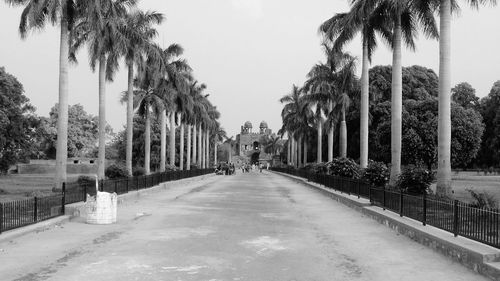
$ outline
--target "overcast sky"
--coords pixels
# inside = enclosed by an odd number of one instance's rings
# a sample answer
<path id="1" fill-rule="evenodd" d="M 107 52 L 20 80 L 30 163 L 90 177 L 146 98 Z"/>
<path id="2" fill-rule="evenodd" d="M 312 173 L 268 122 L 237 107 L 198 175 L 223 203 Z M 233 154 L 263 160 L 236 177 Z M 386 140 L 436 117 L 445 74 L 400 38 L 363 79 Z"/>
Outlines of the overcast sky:
<path id="1" fill-rule="evenodd" d="M 194 70 L 196 78 L 207 85 L 211 100 L 222 114 L 221 121 L 229 136 L 236 135 L 244 121 L 249 120 L 257 127 L 261 120 L 266 120 L 273 131 L 277 131 L 281 125 L 279 98 L 290 91 L 294 83 L 300 85 L 304 82 L 306 74 L 313 65 L 323 59 L 317 28 L 322 22 L 336 13 L 348 10 L 347 0 L 188 0 L 176 1 L 142 0 L 139 5 L 142 9 L 155 10 L 165 14 L 167 20 L 159 29 L 158 42 L 165 45 L 179 42 L 185 49 L 185 56 Z M 12 8 L 0 0 L 0 66 L 4 66 L 8 72 L 16 76 L 24 86 L 26 94 L 37 108 L 37 114 L 46 116 L 58 98 L 58 68 L 59 34 L 56 28 L 50 27 L 41 32 L 35 32 L 24 41 L 19 38 L 18 29 L 21 8 Z M 472 11 L 464 6 L 459 16 L 454 18 L 452 38 L 452 84 L 467 81 L 477 90 L 477 96 L 486 96 L 494 82 L 500 79 L 500 7 L 485 7 L 478 11 Z M 98 107 L 98 93 L 97 74 L 90 71 L 85 49 L 79 56 L 79 64 L 72 67 L 70 73 L 70 104 L 81 103 L 89 113 L 96 115 Z M 127 72 L 123 70 L 116 74 L 116 81 L 107 85 L 107 120 L 116 132 L 122 129 L 125 122 L 125 107 L 119 103 L 119 95 L 126 87 Z M 438 70 L 438 43 L 420 38 L 415 53 L 403 52 L 403 65 L 408 66 L 417 64 Z M 374 56 L 373 65 L 390 65 L 392 57 L 386 46 L 381 44 Z M 356 39 L 346 50 L 359 57 L 361 53 L 360 42 Z"/>

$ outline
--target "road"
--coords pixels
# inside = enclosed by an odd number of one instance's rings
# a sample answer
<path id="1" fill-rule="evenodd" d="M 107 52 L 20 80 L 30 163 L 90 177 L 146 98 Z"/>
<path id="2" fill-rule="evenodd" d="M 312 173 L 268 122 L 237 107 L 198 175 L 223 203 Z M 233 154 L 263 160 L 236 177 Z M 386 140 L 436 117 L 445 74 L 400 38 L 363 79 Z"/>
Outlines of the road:
<path id="1" fill-rule="evenodd" d="M 184 184 L 119 206 L 119 224 L 107 226 L 88 225 L 77 220 L 37 233 L 30 234 L 11 241 L 0 243 L 0 280 L 10 280 L 211 280 L 268 281 L 275 280 L 436 280 L 473 281 L 488 280 L 448 259 L 345 206 L 334 201 L 288 178 L 267 172 L 261 173 L 256 172 L 231 176 L 212 176 L 200 182 Z"/>

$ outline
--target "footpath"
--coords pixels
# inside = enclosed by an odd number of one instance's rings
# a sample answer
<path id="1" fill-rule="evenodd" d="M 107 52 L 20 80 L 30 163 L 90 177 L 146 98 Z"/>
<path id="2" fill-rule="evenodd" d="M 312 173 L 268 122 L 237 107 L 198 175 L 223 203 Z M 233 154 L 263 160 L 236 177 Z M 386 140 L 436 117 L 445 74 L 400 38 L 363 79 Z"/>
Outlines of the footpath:
<path id="1" fill-rule="evenodd" d="M 218 180 L 218 178 L 211 174 L 175 181 L 167 182 L 151 188 L 119 195 L 118 202 L 118 223 L 110 225 L 90 225 L 85 223 L 85 218 L 79 216 L 84 206 L 83 202 L 66 205 L 66 215 L 25 227 L 5 232 L 0 235 L 0 280 L 46 280 L 43 276 L 43 269 L 41 276 L 25 276 L 20 279 L 15 279 L 25 274 L 26 268 L 36 268 L 55 257 L 57 264 L 63 263 L 72 257 L 79 255 L 83 249 L 94 247 L 115 237 L 117 233 L 125 231 L 129 226 L 143 217 L 149 216 L 153 211 L 150 206 L 150 202 L 161 192 L 162 197 L 175 198 Z M 47 267 L 47 271 L 54 270 Z"/>

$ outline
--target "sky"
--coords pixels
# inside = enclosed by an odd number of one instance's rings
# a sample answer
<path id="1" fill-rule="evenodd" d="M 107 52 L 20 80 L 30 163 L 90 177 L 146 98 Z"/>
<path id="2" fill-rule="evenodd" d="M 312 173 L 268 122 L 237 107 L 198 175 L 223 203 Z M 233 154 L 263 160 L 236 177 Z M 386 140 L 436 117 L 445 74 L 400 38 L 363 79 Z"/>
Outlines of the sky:
<path id="1" fill-rule="evenodd" d="M 256 129 L 263 119 L 275 133 L 281 126 L 279 98 L 291 91 L 293 84 L 302 85 L 308 72 L 314 64 L 324 60 L 324 55 L 320 47 L 321 39 L 317 32 L 319 24 L 336 13 L 348 11 L 347 0 L 184 0 L 141 0 L 138 6 L 145 10 L 154 10 L 164 14 L 167 20 L 158 28 L 159 34 L 157 42 L 165 47 L 173 43 L 180 43 L 185 49 L 184 56 L 194 70 L 194 74 L 198 81 L 207 84 L 208 97 L 221 113 L 221 122 L 230 137 L 239 133 L 241 125 L 249 119 Z M 37 110 L 37 115 L 46 116 L 58 98 L 58 71 L 59 33 L 56 27 L 49 26 L 41 31 L 34 31 L 23 41 L 18 34 L 18 25 L 22 9 L 11 7 L 0 0 L 0 67 L 4 67 L 24 85 L 25 93 Z M 452 85 L 466 81 L 474 87 L 480 97 L 486 96 L 495 81 L 500 80 L 500 7 L 487 6 L 478 10 L 471 10 L 464 5 L 460 14 L 454 17 L 452 25 Z M 98 115 L 98 77 L 89 67 L 86 49 L 78 54 L 79 63 L 71 66 L 69 81 L 69 104 L 81 103 L 90 114 Z M 107 122 L 113 127 L 115 132 L 122 130 L 126 121 L 125 108 L 119 101 L 120 95 L 126 88 L 127 73 L 123 67 L 116 75 L 114 82 L 107 84 Z M 419 36 L 416 52 L 403 51 L 403 66 L 418 64 L 438 71 L 439 56 L 438 43 Z M 382 42 L 374 55 L 372 65 L 390 65 L 392 60 L 391 52 Z M 347 51 L 361 59 L 361 46 L 358 38 L 346 47 Z"/>

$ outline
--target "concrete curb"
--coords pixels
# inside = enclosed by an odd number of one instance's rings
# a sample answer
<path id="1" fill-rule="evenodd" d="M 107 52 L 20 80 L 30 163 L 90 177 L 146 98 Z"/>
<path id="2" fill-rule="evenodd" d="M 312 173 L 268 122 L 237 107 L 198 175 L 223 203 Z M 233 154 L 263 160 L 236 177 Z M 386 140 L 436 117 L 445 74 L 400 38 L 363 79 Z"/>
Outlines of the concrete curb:
<path id="1" fill-rule="evenodd" d="M 455 261 L 472 270 L 493 280 L 500 280 L 500 250 L 464 237 L 455 237 L 450 233 L 432 226 L 423 226 L 421 222 L 405 217 L 401 217 L 397 214 L 371 205 L 369 200 L 341 193 L 312 182 L 308 182 L 307 179 L 273 171 L 275 173 L 294 180 L 303 184 L 345 205 L 354 209 L 386 226 L 435 251 Z"/>
<path id="2" fill-rule="evenodd" d="M 11 240 L 30 233 L 44 230 L 55 225 L 62 224 L 70 220 L 71 216 L 67 215 L 60 216 L 40 222 L 11 230 L 5 231 L 0 234 L 0 243 Z"/>
<path id="3" fill-rule="evenodd" d="M 57 217 L 33 224 L 0 233 L 0 243 L 14 239 L 27 234 L 39 231 L 42 231 L 50 227 L 60 224 L 64 224 L 74 218 L 85 214 L 85 202 L 79 202 L 77 203 L 69 204 L 65 206 L 65 215 Z M 214 176 L 213 174 L 204 175 L 175 181 L 166 182 L 150 188 L 137 191 L 133 191 L 118 196 L 118 205 L 125 203 L 126 201 L 138 199 L 148 194 L 159 192 L 166 189 L 190 182 L 200 180 Z"/>

